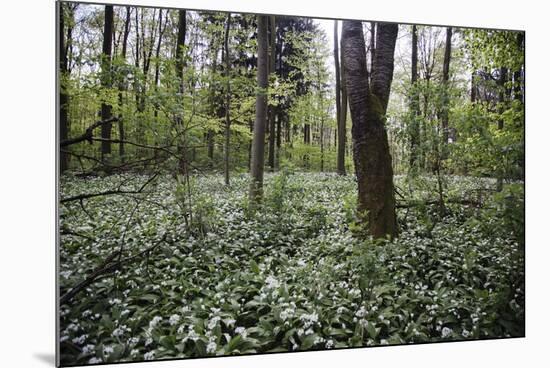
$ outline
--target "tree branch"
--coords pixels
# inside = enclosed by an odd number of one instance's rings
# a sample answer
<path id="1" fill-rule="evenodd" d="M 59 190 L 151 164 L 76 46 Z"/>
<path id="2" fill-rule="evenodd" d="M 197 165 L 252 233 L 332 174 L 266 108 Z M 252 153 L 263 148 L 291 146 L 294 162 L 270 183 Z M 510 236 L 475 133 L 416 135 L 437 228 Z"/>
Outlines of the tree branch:
<path id="1" fill-rule="evenodd" d="M 73 138 L 64 140 L 60 142 L 60 147 L 64 147 L 78 143 L 85 141 L 85 140 L 92 144 L 93 136 L 93 131 L 97 128 L 103 125 L 111 123 L 115 121 L 119 121 L 117 117 L 112 117 L 106 120 L 98 121 L 93 124 L 86 129 L 85 133 L 80 136 Z"/>

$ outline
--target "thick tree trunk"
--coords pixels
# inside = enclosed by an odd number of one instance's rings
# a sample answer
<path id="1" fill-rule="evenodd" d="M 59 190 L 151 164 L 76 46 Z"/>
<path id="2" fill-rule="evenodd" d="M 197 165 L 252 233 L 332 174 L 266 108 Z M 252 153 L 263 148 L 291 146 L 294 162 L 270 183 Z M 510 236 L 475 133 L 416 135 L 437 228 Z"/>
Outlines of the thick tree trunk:
<path id="1" fill-rule="evenodd" d="M 102 78 L 101 83 L 103 88 L 111 88 L 111 56 L 113 32 L 113 23 L 114 17 L 112 5 L 105 5 L 105 17 L 103 37 L 102 60 Z M 101 152 L 102 160 L 106 160 L 108 155 L 111 153 L 111 143 L 110 141 L 111 137 L 112 123 L 102 125 L 101 130 L 101 136 L 103 140 L 101 143 Z M 111 116 L 112 106 L 104 102 L 101 107 L 101 120 L 108 120 Z"/>
<path id="2" fill-rule="evenodd" d="M 182 112 L 176 119 L 176 131 L 178 135 L 177 140 L 178 169 L 178 173 L 182 175 L 187 175 L 187 164 L 185 155 L 186 151 L 186 147 L 183 117 L 184 101 L 183 97 L 184 89 L 183 68 L 184 70 L 184 50 L 186 34 L 186 10 L 178 10 L 178 30 L 176 48 L 176 74 L 178 79 L 179 91 L 181 98 L 181 106 Z"/>
<path id="3" fill-rule="evenodd" d="M 69 98 L 66 91 L 66 86 L 64 81 L 68 76 L 67 69 L 68 71 L 68 63 L 66 43 L 70 43 L 70 39 L 65 42 L 65 20 L 64 3 L 58 3 L 59 29 L 59 53 L 60 61 L 58 77 L 59 99 L 59 143 L 68 139 L 68 132 L 69 128 L 68 123 L 68 102 Z M 61 150 L 59 158 L 59 163 L 60 173 L 62 173 L 68 169 L 69 161 L 69 155 Z"/>
<path id="4" fill-rule="evenodd" d="M 374 238 L 394 237 L 397 233 L 395 213 L 395 204 L 393 180 L 392 160 L 390 155 L 387 135 L 384 125 L 394 66 L 394 52 L 398 29 L 397 24 L 382 23 L 377 26 L 377 44 L 372 72 L 371 87 L 368 82 L 365 45 L 361 21 L 344 21 L 342 34 L 343 42 L 342 50 L 348 96 L 352 119 L 353 152 L 358 186 L 358 210 L 361 217 L 365 215 L 370 233 Z"/>
<path id="5" fill-rule="evenodd" d="M 256 116 L 254 126 L 251 160 L 251 174 L 250 197 L 251 203 L 257 203 L 261 201 L 263 194 L 264 153 L 265 141 L 265 129 L 267 117 L 267 99 L 268 77 L 268 53 L 267 16 L 257 16 L 258 28 L 258 32 L 257 41 L 258 45 L 257 58 L 257 86 L 258 88 L 256 96 Z"/>
<path id="6" fill-rule="evenodd" d="M 269 120 L 269 136 L 268 159 L 268 165 L 273 172 L 275 168 L 275 138 L 276 134 L 275 129 L 275 106 L 268 106 L 269 112 L 268 118 Z M 269 19 L 269 74 L 275 73 L 275 64 L 276 58 L 275 45 L 276 37 L 275 16 L 270 16 Z"/>
<path id="7" fill-rule="evenodd" d="M 224 157 L 224 172 L 225 184 L 228 185 L 230 184 L 229 172 L 230 138 L 230 127 L 231 123 L 230 118 L 230 107 L 231 97 L 230 82 L 229 78 L 230 74 L 229 39 L 229 33 L 231 21 L 231 13 L 228 13 L 225 31 L 224 41 L 225 65 L 226 90 L 225 103 L 225 134 Z"/>
<path id="8" fill-rule="evenodd" d="M 338 21 L 334 20 L 334 51 L 335 73 L 335 83 L 336 107 L 337 137 L 337 173 L 340 175 L 345 175 L 345 124 L 345 120 L 342 119 L 342 105 L 340 64 L 339 57 Z"/>
<path id="9" fill-rule="evenodd" d="M 417 84 L 418 78 L 418 38 L 416 25 L 412 25 L 412 39 L 411 62 L 411 82 L 410 107 L 410 149 L 409 170 L 415 170 L 418 158 L 418 149 L 420 138 L 419 115 L 420 117 L 420 98 Z"/>

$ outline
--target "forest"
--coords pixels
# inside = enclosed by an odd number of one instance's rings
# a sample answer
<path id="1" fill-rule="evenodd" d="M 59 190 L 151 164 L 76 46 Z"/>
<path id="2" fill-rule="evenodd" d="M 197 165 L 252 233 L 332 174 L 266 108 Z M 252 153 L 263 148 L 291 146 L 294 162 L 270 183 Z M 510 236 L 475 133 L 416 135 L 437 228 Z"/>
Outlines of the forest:
<path id="1" fill-rule="evenodd" d="M 251 14 L 69 2 L 62 1 L 57 8 L 58 162 L 58 285 L 60 362 L 64 366 L 149 360 L 516 337 L 525 336 L 524 133 L 525 34 L 520 31 Z"/>

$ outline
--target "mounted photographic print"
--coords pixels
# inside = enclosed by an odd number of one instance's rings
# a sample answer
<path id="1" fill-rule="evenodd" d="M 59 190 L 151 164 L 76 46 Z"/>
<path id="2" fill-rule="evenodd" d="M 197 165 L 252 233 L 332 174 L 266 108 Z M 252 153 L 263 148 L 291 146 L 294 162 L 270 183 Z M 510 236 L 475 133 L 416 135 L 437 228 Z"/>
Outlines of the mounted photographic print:
<path id="1" fill-rule="evenodd" d="M 57 302 L 58 365 L 67 366 L 334 349 L 518 337 L 525 335 L 524 201 L 525 161 L 524 130 L 524 31 L 350 20 L 318 19 L 309 17 L 69 2 L 57 2 L 58 224 Z"/>

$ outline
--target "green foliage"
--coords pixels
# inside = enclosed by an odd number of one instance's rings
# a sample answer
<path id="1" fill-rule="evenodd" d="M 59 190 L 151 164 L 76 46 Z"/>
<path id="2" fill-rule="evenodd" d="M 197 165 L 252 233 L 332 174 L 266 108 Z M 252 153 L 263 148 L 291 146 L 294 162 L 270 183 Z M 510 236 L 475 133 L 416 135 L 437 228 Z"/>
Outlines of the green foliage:
<path id="1" fill-rule="evenodd" d="M 326 174 L 299 173 L 290 170 L 265 176 L 265 199 L 262 210 L 249 218 L 241 205 L 248 196 L 248 175 L 234 177 L 231 187 L 225 187 L 220 176 L 192 177 L 190 191 L 184 182 L 164 176 L 153 189 L 130 200 L 128 196 L 94 197 L 84 202 L 85 212 L 77 201 L 61 205 L 60 285 L 62 294 L 78 282 L 121 245 L 128 254 L 135 254 L 163 238 L 167 239 L 147 258 L 93 284 L 61 309 L 61 363 L 107 362 L 261 352 L 304 350 L 523 335 L 524 301 L 523 249 L 517 231 L 522 228 L 523 185 L 505 185 L 503 192 L 488 199 L 479 211 L 466 206 L 449 204 L 452 211 L 434 224 L 429 237 L 419 218 L 422 211 L 435 212 L 434 206 L 414 207 L 397 212 L 402 232 L 394 242 L 373 242 L 352 236 L 350 225 L 354 221 L 355 185 L 353 178 Z M 64 176 L 61 187 L 61 198 L 88 191 L 102 191 L 125 182 L 123 189 L 136 189 L 147 179 L 114 175 L 103 178 L 81 179 Z M 449 195 L 466 198 L 495 184 L 487 180 L 463 177 L 448 177 Z M 412 183 L 417 200 L 434 197 L 434 178 L 421 178 L 425 183 Z M 397 177 L 396 187 L 405 187 L 405 177 Z"/>

